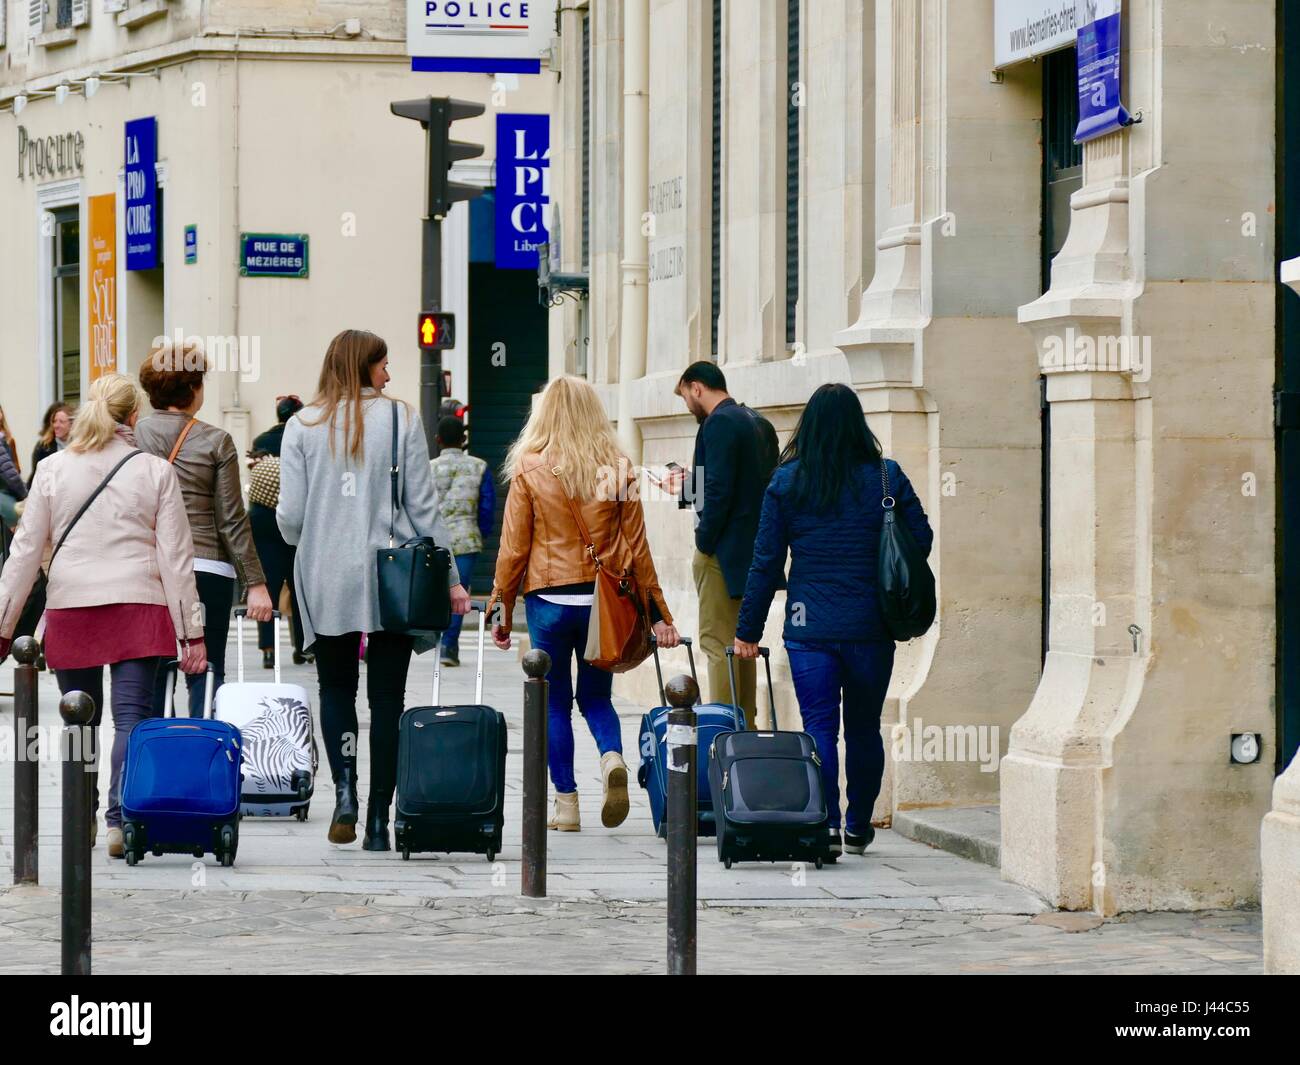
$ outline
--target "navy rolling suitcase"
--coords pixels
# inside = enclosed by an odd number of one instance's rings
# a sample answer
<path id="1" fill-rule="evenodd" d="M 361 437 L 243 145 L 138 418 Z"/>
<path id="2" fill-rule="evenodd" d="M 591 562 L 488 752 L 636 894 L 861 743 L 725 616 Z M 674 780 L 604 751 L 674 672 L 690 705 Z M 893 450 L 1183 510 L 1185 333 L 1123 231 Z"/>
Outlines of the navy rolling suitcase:
<path id="1" fill-rule="evenodd" d="M 169 701 L 169 716 L 140 721 L 130 733 L 122 776 L 121 799 L 126 862 L 133 866 L 146 854 L 181 853 L 201 857 L 210 852 L 226 867 L 233 865 L 237 850 L 241 800 L 242 741 L 237 726 L 212 718 L 214 676 L 210 665 L 206 678 L 204 719 L 174 717 L 174 695 Z"/>
<path id="2" fill-rule="evenodd" d="M 408 708 L 400 719 L 396 811 L 394 826 L 395 847 L 406 861 L 412 853 L 461 851 L 484 854 L 492 862 L 502 849 L 507 732 L 504 714 L 482 703 L 484 641 L 486 630 L 486 603 L 473 603 L 479 613 L 478 660 L 474 705 L 439 706 L 441 647 L 436 650 L 432 705 Z"/>
<path id="3" fill-rule="evenodd" d="M 768 648 L 759 648 L 766 667 L 774 730 L 723 733 L 714 738 L 707 761 L 715 814 L 718 856 L 728 870 L 734 861 L 811 861 L 819 870 L 829 857 L 829 820 L 819 759 L 813 739 L 807 733 L 778 731 Z M 735 699 L 733 649 L 727 648 L 729 675 Z"/>
<path id="4" fill-rule="evenodd" d="M 660 706 L 643 715 L 640 728 L 640 766 L 638 770 L 638 782 L 647 792 L 656 834 L 661 838 L 666 837 L 667 754 L 667 739 L 668 716 L 671 709 L 667 704 L 657 646 L 652 640 L 661 701 Z M 745 730 L 744 711 L 736 705 L 733 689 L 733 704 L 713 703 L 696 705 L 698 751 L 707 751 L 718 734 Z M 715 815 L 710 793 L 707 761 L 701 757 L 698 761 L 697 788 L 697 835 L 712 837 L 715 833 Z M 691 638 L 683 638 L 682 642 L 687 648 L 692 677 L 696 677 Z"/>

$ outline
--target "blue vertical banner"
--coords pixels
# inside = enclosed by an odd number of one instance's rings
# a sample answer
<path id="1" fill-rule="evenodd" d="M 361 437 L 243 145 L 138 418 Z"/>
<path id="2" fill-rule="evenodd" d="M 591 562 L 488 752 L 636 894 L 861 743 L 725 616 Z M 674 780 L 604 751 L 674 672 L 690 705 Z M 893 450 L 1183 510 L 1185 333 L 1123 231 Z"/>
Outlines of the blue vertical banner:
<path id="1" fill-rule="evenodd" d="M 125 192 L 126 270 L 149 270 L 159 265 L 159 230 L 157 214 L 157 118 L 152 116 L 127 122 L 125 126 Z"/>
<path id="2" fill-rule="evenodd" d="M 1080 119 L 1074 139 L 1077 145 L 1114 132 L 1130 124 L 1131 120 L 1120 100 L 1121 74 L 1121 0 L 1080 0 L 1081 15 L 1076 40 Z"/>
<path id="3" fill-rule="evenodd" d="M 499 113 L 497 117 L 495 211 L 495 264 L 498 269 L 538 269 L 538 246 L 548 241 L 547 217 L 550 200 L 550 169 L 549 116 L 544 114 Z"/>

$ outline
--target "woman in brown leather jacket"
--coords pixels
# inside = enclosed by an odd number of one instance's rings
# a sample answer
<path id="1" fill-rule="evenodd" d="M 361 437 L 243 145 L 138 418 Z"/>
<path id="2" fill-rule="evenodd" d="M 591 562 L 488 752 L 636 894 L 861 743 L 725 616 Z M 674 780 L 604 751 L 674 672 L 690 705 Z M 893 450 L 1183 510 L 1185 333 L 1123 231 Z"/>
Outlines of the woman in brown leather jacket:
<path id="1" fill-rule="evenodd" d="M 138 375 L 155 411 L 136 425 L 135 438 L 140 449 L 168 460 L 173 465 L 180 483 L 194 543 L 194 568 L 199 596 L 203 606 L 206 650 L 214 673 L 214 690 L 223 683 L 229 620 L 239 581 L 247 588 L 248 618 L 257 621 L 270 621 L 273 609 L 243 503 L 238 454 L 231 436 L 222 429 L 196 419 L 203 402 L 207 358 L 197 345 L 174 346 L 167 340 L 153 348 Z M 190 716 L 203 716 L 204 677 L 188 676 Z M 160 672 L 155 709 L 161 714 L 166 703 L 168 676 Z"/>
<path id="2" fill-rule="evenodd" d="M 620 723 L 611 700 L 613 675 L 583 660 L 596 575 L 568 501 L 576 502 L 603 563 L 619 568 L 630 567 L 647 598 L 655 635 L 661 647 L 673 647 L 680 641 L 661 590 L 646 539 L 643 510 L 631 464 L 618 442 L 595 389 L 583 379 L 564 377 L 553 379 L 534 403 L 530 418 L 508 454 L 504 473 L 511 481 L 504 517 L 492 596 L 493 638 L 498 647 L 509 650 L 513 607 L 521 578 L 531 645 L 549 653 L 548 760 L 556 797 L 550 828 L 572 832 L 580 829 L 571 710 L 575 698 L 600 752 L 603 785 L 602 824 L 612 828 L 622 823 L 628 813 L 627 767 L 623 759 Z M 571 671 L 573 658 L 577 659 L 576 693 Z"/>

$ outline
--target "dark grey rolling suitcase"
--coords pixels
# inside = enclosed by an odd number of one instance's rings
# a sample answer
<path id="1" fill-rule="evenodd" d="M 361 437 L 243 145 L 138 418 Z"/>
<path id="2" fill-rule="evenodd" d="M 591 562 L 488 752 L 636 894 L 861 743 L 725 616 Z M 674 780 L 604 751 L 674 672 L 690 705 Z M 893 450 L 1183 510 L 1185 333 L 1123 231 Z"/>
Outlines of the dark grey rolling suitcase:
<path id="1" fill-rule="evenodd" d="M 483 854 L 492 862 L 502 849 L 507 733 L 504 715 L 482 703 L 483 659 L 486 624 L 486 604 L 474 603 L 479 612 L 478 659 L 474 705 L 439 706 L 441 647 L 436 650 L 432 705 L 406 709 L 399 723 L 399 751 L 394 839 L 396 848 L 406 860 L 412 853 L 460 851 Z"/>
<path id="2" fill-rule="evenodd" d="M 718 856 L 728 870 L 736 861 L 811 861 L 819 870 L 829 858 L 829 821 L 818 754 L 812 737 L 805 733 L 770 730 L 723 732 L 715 737 L 709 755 L 710 788 L 714 807 Z M 759 648 L 765 663 L 774 727 L 776 719 L 768 648 Z M 736 700 L 733 649 L 726 648 L 733 704 Z"/>

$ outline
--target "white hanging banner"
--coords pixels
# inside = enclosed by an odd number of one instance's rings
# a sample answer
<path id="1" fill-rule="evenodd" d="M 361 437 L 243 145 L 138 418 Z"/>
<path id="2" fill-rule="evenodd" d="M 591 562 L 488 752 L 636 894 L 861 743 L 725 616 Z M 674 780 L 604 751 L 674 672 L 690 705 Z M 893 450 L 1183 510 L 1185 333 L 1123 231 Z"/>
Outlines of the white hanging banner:
<path id="1" fill-rule="evenodd" d="M 995 0 L 995 68 L 1001 68 L 1074 45 L 1083 5 L 1079 0 Z"/>

